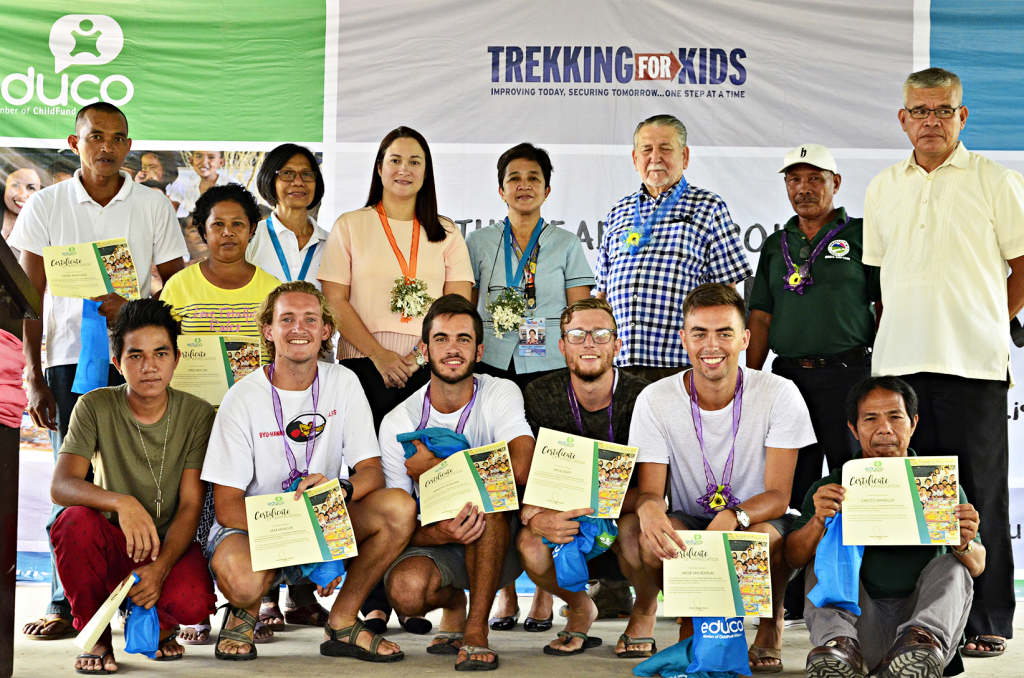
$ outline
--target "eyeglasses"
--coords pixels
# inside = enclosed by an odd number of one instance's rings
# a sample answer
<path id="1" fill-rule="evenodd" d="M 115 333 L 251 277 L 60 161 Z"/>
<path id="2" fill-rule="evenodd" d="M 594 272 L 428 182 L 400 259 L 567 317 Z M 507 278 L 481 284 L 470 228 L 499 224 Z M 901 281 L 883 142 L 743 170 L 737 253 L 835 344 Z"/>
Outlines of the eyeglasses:
<path id="1" fill-rule="evenodd" d="M 588 334 L 591 336 L 596 344 L 605 344 L 611 342 L 615 335 L 615 330 L 603 328 L 593 330 L 571 329 L 564 332 L 565 339 L 571 344 L 580 344 L 584 343 Z"/>
<path id="2" fill-rule="evenodd" d="M 949 119 L 953 117 L 957 110 L 963 107 L 961 105 L 956 107 L 942 107 L 934 109 L 919 108 L 911 109 L 904 108 L 913 119 L 922 120 L 927 119 L 931 113 L 935 114 L 936 118 L 941 119 Z"/>
<path id="3" fill-rule="evenodd" d="M 314 172 L 307 170 L 298 173 L 292 170 L 278 170 L 276 173 L 280 179 L 286 182 L 291 182 L 295 179 L 297 174 L 304 182 L 311 183 L 316 181 L 317 176 Z"/>

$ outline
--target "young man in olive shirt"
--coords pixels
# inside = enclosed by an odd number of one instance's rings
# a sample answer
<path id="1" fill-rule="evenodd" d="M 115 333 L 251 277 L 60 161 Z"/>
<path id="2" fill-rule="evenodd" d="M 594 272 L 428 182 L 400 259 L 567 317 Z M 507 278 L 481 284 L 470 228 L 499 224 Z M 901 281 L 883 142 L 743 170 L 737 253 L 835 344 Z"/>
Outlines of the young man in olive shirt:
<path id="1" fill-rule="evenodd" d="M 814 647 L 808 655 L 806 670 L 810 678 L 864 677 L 868 672 L 886 678 L 939 678 L 948 665 L 950 676 L 962 671 L 957 653 L 973 598 L 973 579 L 985 570 L 986 554 L 978 536 L 979 516 L 961 488 L 955 512 L 960 524 L 960 545 L 949 550 L 944 546 L 865 546 L 859 574 L 860 582 L 859 599 L 860 615 L 829 605 L 818 608 L 808 599 L 805 603 L 806 621 Z M 867 378 L 851 390 L 845 408 L 849 426 L 861 444 L 863 458 L 917 456 L 907 447 L 918 421 L 918 399 L 911 386 L 897 376 Z M 791 567 L 806 567 L 806 593 L 819 582 L 814 572 L 814 556 L 825 531 L 825 520 L 841 512 L 845 491 L 841 484 L 841 468 L 812 486 L 806 496 L 801 515 L 794 523 L 785 546 L 785 557 Z"/>
<path id="2" fill-rule="evenodd" d="M 541 427 L 625 445 L 628 441 L 634 402 L 648 382 L 621 370 L 613 369 L 612 361 L 622 348 L 611 307 L 604 300 L 589 298 L 572 303 L 562 314 L 559 346 L 568 367 L 533 381 L 525 390 L 525 407 L 527 419 L 535 435 Z M 518 543 L 523 564 L 532 580 L 569 603 L 562 611 L 567 618 L 566 632 L 586 633 L 595 619 L 629 613 L 633 605 L 628 582 L 618 567 L 615 554 L 608 552 L 588 562 L 589 573 L 606 595 L 595 595 L 593 600 L 584 592 L 571 593 L 558 587 L 551 548 L 543 545 L 543 537 L 554 543 L 570 543 L 579 529 L 579 523 L 571 519 L 583 511 L 560 512 L 525 506 L 521 516 L 528 529 L 520 531 Z M 553 640 L 550 646 L 556 652 L 577 651 L 584 641 L 577 637 Z M 633 512 L 637 496 L 636 481 L 633 476 L 622 509 L 623 514 Z M 650 649 L 650 644 L 633 643 L 629 649 L 642 652 Z M 608 590 L 626 595 L 607 595 Z"/>
<path id="3" fill-rule="evenodd" d="M 157 659 L 179 659 L 184 649 L 174 641 L 178 624 L 199 624 L 215 610 L 213 583 L 200 545 L 194 541 L 206 491 L 200 476 L 214 419 L 214 408 L 202 399 L 167 387 L 178 361 L 177 339 L 180 330 L 167 305 L 155 299 L 124 302 L 111 326 L 114 365 L 126 379 L 126 385 L 96 389 L 82 396 L 75 405 L 52 479 L 51 500 L 67 508 L 57 518 L 50 532 L 56 563 L 74 614 L 74 628 L 82 630 L 115 587 L 133 571 L 140 579 L 128 592 L 135 604 L 148 608 L 157 607 L 161 627 Z M 111 673 L 117 670 L 108 626 L 90 652 L 77 657 L 74 668 L 80 673 Z M 91 461 L 95 469 L 95 483 L 85 480 Z"/>

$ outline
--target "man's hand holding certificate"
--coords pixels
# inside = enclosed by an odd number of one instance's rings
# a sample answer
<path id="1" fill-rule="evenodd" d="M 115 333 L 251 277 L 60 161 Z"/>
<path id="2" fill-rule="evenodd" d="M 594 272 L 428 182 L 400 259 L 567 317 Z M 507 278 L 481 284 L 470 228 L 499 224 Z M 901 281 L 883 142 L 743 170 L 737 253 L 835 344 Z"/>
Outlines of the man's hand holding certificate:
<path id="1" fill-rule="evenodd" d="M 43 249 L 44 266 L 49 290 L 55 296 L 89 299 L 115 293 L 125 299 L 140 299 L 140 291 L 137 272 L 127 242 L 123 237 L 109 240 L 61 246 L 50 246 Z"/>
<path id="2" fill-rule="evenodd" d="M 340 485 L 336 479 L 324 484 L 308 488 L 297 501 L 291 492 L 269 495 L 250 496 L 245 498 L 252 565 L 254 572 L 294 565 L 302 565 L 351 558 L 358 554 L 353 529 Z"/>
<path id="3" fill-rule="evenodd" d="M 664 561 L 664 586 L 665 614 L 670 616 L 693 617 L 731 617 L 738 616 L 773 617 L 768 544 L 768 535 L 754 532 L 676 531 L 686 545 L 686 550 L 677 550 L 675 558 Z"/>
<path id="4" fill-rule="evenodd" d="M 491 445 L 455 453 L 419 476 L 419 488 L 421 524 L 426 525 L 455 518 L 467 504 L 477 507 L 484 513 L 517 510 L 519 505 L 511 459 L 505 440 Z"/>
<path id="5" fill-rule="evenodd" d="M 842 478 L 843 489 L 842 508 L 844 545 L 938 545 L 957 546 L 961 542 L 959 521 L 956 510 L 959 500 L 957 457 L 881 457 L 868 459 L 855 459 L 844 464 Z"/>
<path id="6" fill-rule="evenodd" d="M 635 463 L 637 448 L 623 446 L 542 428 L 538 435 L 523 504 L 561 511 L 586 508 L 594 509 L 593 517 L 601 519 L 618 519 Z"/>

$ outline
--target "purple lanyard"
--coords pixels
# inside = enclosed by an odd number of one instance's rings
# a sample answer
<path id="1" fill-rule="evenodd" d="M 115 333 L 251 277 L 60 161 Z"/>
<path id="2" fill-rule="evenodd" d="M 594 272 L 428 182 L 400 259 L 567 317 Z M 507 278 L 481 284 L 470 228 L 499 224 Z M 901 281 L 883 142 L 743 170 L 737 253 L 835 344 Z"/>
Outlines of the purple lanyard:
<path id="1" fill-rule="evenodd" d="M 838 222 L 837 226 L 826 234 L 819 242 L 811 254 L 799 268 L 795 266 L 790 255 L 787 234 L 784 230 L 781 242 L 783 255 L 787 268 L 784 284 L 784 290 L 793 291 L 802 296 L 806 287 L 814 283 L 810 273 L 810 267 L 821 253 L 827 244 L 849 221 L 848 215 Z"/>
<path id="2" fill-rule="evenodd" d="M 742 409 L 743 383 L 742 368 L 737 368 L 737 380 L 733 403 L 733 443 L 723 473 L 722 485 L 718 484 L 707 458 L 704 448 L 701 417 L 692 369 L 689 374 L 691 412 L 696 434 L 702 454 L 707 484 L 707 493 L 696 501 L 703 507 L 706 514 L 713 515 L 726 508 L 738 505 L 739 501 L 732 494 L 730 483 L 733 469 L 735 450 Z"/>
<path id="3" fill-rule="evenodd" d="M 456 433 L 462 434 L 478 395 L 478 380 L 475 376 L 473 379 L 473 394 L 469 402 L 463 411 L 456 429 Z M 416 430 L 423 430 L 426 426 L 429 419 L 431 405 L 430 392 L 430 385 L 428 385 L 425 393 L 421 419 Z"/>
<path id="4" fill-rule="evenodd" d="M 310 432 L 306 441 L 305 462 L 305 469 L 300 472 L 297 468 L 297 463 L 289 445 L 283 419 L 283 411 L 280 398 L 273 384 L 274 364 L 270 364 L 268 372 L 272 395 L 273 406 L 278 427 L 281 434 L 285 450 L 286 459 L 291 470 L 286 481 L 282 482 L 282 491 L 287 491 L 294 481 L 309 474 L 308 468 L 313 454 L 316 436 L 316 417 L 319 393 L 319 372 L 318 368 L 312 384 L 313 416 L 310 426 Z"/>
<path id="5" fill-rule="evenodd" d="M 580 410 L 570 376 L 568 381 L 567 392 L 571 411 L 581 435 L 586 436 L 583 425 Z M 613 367 L 613 383 L 612 392 L 607 410 L 608 420 L 608 434 L 607 441 L 614 444 L 614 438 L 612 418 L 612 411 L 614 391 L 617 384 L 618 374 L 617 370 Z"/>

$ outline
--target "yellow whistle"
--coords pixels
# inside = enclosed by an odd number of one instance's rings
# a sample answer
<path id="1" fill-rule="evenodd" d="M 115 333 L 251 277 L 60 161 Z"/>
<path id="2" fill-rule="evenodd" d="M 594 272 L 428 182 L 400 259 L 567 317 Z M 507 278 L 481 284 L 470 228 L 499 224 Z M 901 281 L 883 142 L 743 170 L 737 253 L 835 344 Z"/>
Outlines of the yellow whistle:
<path id="1" fill-rule="evenodd" d="M 798 285 L 802 279 L 801 275 L 798 273 L 793 273 L 789 279 L 789 283 L 794 286 Z"/>

